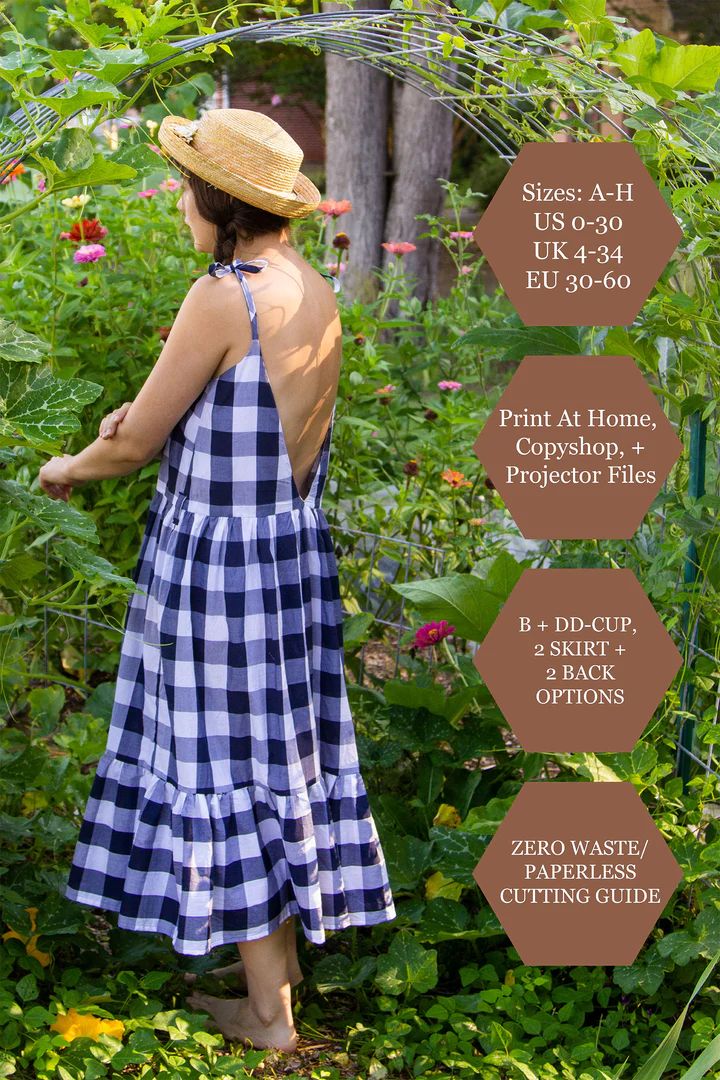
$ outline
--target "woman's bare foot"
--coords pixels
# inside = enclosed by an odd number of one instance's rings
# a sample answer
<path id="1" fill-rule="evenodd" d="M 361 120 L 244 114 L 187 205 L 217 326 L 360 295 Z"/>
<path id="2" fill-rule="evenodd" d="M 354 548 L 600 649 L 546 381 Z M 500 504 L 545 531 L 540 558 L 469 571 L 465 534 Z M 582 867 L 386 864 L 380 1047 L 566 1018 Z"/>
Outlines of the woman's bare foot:
<path id="1" fill-rule="evenodd" d="M 221 979 L 229 977 L 247 990 L 247 978 L 243 961 L 238 961 L 209 970 L 206 974 Z M 304 979 L 302 972 L 298 965 L 291 965 L 289 972 L 289 981 L 291 986 L 295 986 Z M 184 972 L 183 977 L 185 982 L 191 986 L 202 976 L 192 972 Z"/>
<path id="2" fill-rule="evenodd" d="M 293 1024 L 289 1024 L 281 1016 L 269 1024 L 264 1024 L 254 1011 L 249 998 L 223 999 L 195 991 L 186 998 L 186 1002 L 191 1008 L 209 1013 L 213 1023 L 227 1040 L 235 1041 L 251 1040 L 254 1048 L 261 1049 L 277 1049 L 287 1053 L 293 1053 L 297 1047 L 297 1034 Z"/>

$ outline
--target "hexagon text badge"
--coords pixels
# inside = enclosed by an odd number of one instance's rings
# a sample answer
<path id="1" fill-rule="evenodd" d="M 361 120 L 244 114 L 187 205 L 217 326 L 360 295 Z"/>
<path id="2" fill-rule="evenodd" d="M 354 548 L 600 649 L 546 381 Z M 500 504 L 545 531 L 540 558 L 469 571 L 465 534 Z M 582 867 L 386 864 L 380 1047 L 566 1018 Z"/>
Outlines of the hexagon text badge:
<path id="1" fill-rule="evenodd" d="M 631 142 L 562 143 L 525 143 L 472 234 L 525 325 L 602 326 L 630 325 L 648 297 L 682 237 L 682 231 Z"/>
<path id="2" fill-rule="evenodd" d="M 525 356 L 472 447 L 525 537 L 532 539 L 572 539 L 629 538 L 633 534 L 682 451 L 682 444 L 630 356 Z"/>
<path id="3" fill-rule="evenodd" d="M 628 569 L 525 569 L 472 660 L 525 751 L 534 752 L 630 752 L 683 661 L 682 657 L 632 571 Z"/>
<path id="4" fill-rule="evenodd" d="M 631 965 L 683 877 L 682 871 L 631 782 L 529 782 L 523 785 L 472 874 L 523 961 L 526 965 Z"/>

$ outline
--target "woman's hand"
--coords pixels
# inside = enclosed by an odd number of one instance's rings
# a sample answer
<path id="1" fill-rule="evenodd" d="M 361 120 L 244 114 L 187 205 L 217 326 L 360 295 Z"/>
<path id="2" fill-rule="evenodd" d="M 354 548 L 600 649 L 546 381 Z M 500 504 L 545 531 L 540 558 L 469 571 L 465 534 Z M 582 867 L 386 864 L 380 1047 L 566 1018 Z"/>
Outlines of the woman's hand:
<path id="1" fill-rule="evenodd" d="M 68 460 L 74 457 L 70 454 L 52 457 L 39 469 L 39 483 L 42 490 L 51 497 L 68 501 L 73 489 L 67 478 L 66 471 Z"/>
<path id="2" fill-rule="evenodd" d="M 116 433 L 118 425 L 124 418 L 133 402 L 125 401 L 122 406 L 115 410 L 101 421 L 99 432 L 101 438 L 111 438 Z"/>

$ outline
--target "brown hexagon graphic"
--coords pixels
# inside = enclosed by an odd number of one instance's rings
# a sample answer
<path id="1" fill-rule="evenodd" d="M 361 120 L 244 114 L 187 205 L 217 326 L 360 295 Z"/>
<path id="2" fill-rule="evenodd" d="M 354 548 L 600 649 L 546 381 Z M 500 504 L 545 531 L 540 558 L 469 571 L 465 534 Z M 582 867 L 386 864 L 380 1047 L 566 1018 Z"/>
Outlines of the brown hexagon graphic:
<path id="1" fill-rule="evenodd" d="M 472 234 L 525 325 L 627 325 L 633 321 L 652 290 L 682 237 L 682 231 L 631 142 L 561 143 L 525 143 Z"/>
<path id="2" fill-rule="evenodd" d="M 472 660 L 524 750 L 535 752 L 630 752 L 683 661 L 681 656 L 632 571 L 628 569 L 525 569 Z"/>
<path id="3" fill-rule="evenodd" d="M 525 356 L 472 447 L 526 539 L 630 538 L 636 529 L 684 447 L 631 357 L 625 356 Z"/>
<path id="4" fill-rule="evenodd" d="M 684 874 L 631 782 L 528 782 L 523 785 L 472 874 L 525 965 L 632 965 Z"/>

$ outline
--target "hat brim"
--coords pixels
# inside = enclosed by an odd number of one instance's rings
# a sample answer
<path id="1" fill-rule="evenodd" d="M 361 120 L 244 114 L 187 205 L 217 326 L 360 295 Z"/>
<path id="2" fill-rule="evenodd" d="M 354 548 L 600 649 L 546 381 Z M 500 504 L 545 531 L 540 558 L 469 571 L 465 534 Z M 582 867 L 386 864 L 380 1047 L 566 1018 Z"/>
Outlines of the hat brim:
<path id="1" fill-rule="evenodd" d="M 158 141 L 162 150 L 174 161 L 222 190 L 254 205 L 282 216 L 295 217 L 306 216 L 318 207 L 322 197 L 314 183 L 300 171 L 297 175 L 291 192 L 278 192 L 253 183 L 236 174 L 229 172 L 201 153 L 171 128 L 173 124 L 188 125 L 187 118 L 168 114 L 163 119 L 158 130 Z"/>

